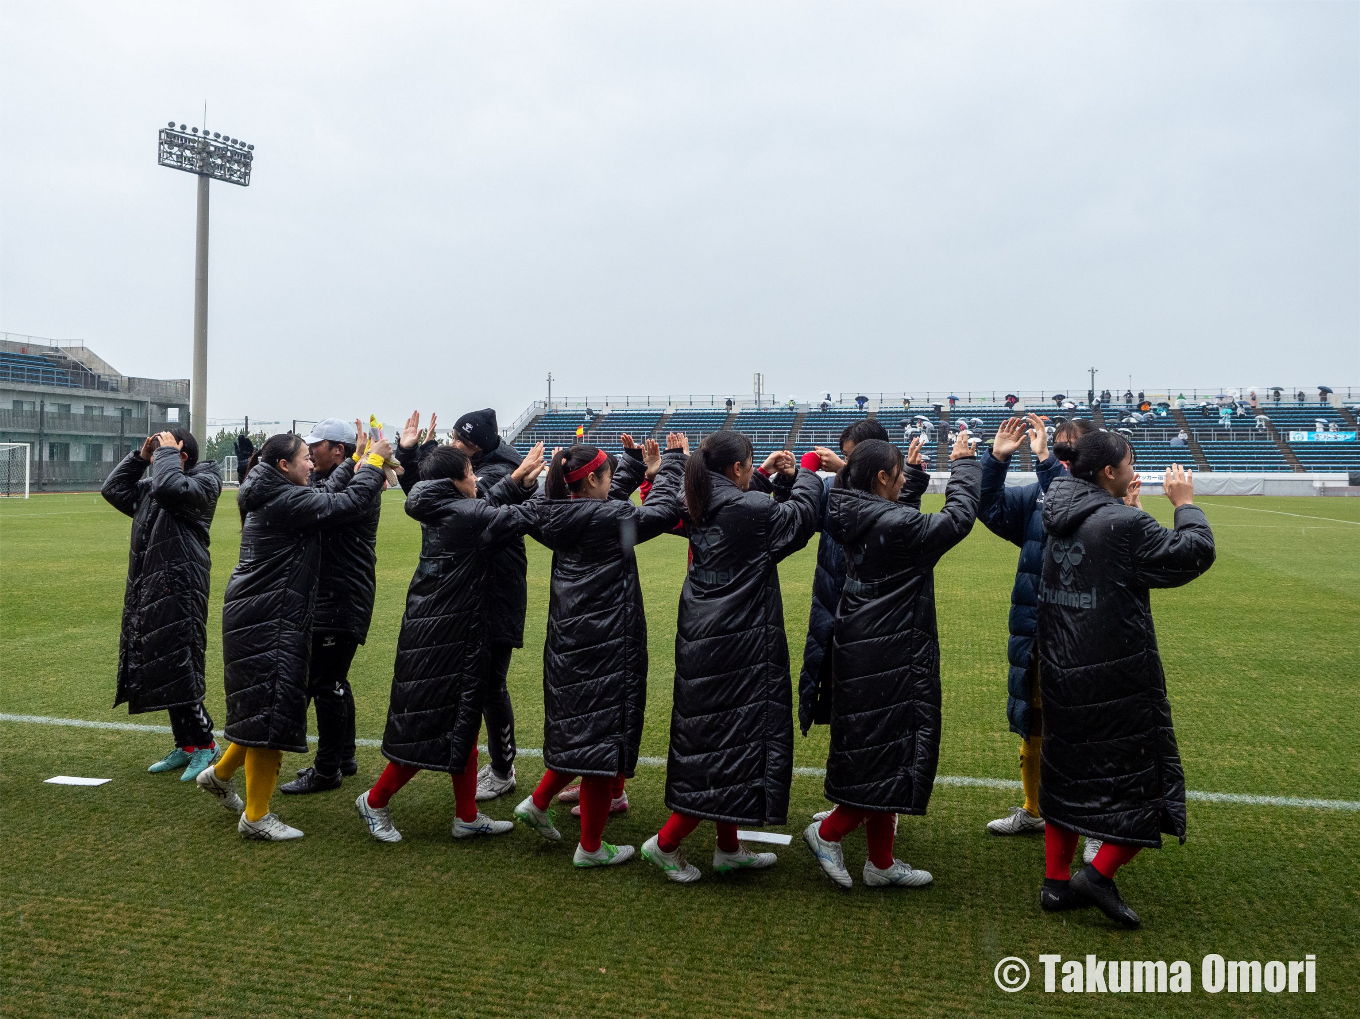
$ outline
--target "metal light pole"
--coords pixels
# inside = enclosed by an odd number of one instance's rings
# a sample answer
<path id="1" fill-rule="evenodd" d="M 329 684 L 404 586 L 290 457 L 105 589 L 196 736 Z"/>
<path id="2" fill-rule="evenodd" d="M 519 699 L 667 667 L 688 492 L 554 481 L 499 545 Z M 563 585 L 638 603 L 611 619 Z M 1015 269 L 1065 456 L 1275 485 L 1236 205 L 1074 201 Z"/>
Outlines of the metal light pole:
<path id="1" fill-rule="evenodd" d="M 207 442 L 207 320 L 209 229 L 209 187 L 211 178 L 245 187 L 249 185 L 254 146 L 214 132 L 177 125 L 173 121 L 159 132 L 158 164 L 198 175 L 195 280 L 194 339 L 191 388 L 190 430 L 201 445 Z"/>

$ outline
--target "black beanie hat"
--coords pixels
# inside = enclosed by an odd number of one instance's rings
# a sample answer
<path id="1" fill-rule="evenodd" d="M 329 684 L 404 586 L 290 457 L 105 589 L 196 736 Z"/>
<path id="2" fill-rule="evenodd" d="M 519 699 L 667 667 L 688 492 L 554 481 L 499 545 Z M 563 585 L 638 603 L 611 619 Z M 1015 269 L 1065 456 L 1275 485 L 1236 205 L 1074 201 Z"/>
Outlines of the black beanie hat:
<path id="1" fill-rule="evenodd" d="M 486 409 L 466 413 L 457 420 L 454 431 L 463 439 L 477 446 L 484 452 L 489 452 L 499 445 L 500 438 L 494 409 Z"/>

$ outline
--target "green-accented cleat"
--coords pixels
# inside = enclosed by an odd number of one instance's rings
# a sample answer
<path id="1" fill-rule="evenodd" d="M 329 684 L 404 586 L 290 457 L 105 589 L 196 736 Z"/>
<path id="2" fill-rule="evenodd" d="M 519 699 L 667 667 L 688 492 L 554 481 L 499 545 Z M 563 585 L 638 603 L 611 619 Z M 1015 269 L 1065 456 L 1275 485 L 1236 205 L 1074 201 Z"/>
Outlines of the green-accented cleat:
<path id="1" fill-rule="evenodd" d="M 192 755 L 177 746 L 173 751 L 160 760 L 149 766 L 147 770 L 151 773 L 161 773 L 182 768 L 190 762 Z"/>
<path id="2" fill-rule="evenodd" d="M 573 866 L 580 868 L 587 868 L 609 866 L 621 864 L 632 858 L 636 850 L 631 845 L 617 846 L 601 840 L 600 848 L 593 853 L 585 851 L 578 843 L 573 860 Z"/>
<path id="3" fill-rule="evenodd" d="M 218 752 L 216 747 L 196 749 L 191 756 L 180 778 L 181 782 L 188 782 L 196 780 L 198 774 L 215 762 Z"/>
<path id="4" fill-rule="evenodd" d="M 773 866 L 777 861 L 777 855 L 771 852 L 754 853 L 739 844 L 736 852 L 728 853 L 719 848 L 715 849 L 712 868 L 716 874 L 725 874 L 740 870 L 764 869 Z"/>
<path id="5" fill-rule="evenodd" d="M 553 841 L 561 840 L 561 834 L 554 825 L 555 811 L 551 809 L 545 810 L 539 810 L 534 803 L 531 795 L 523 800 L 515 809 L 514 814 L 515 818 L 532 829 L 544 838 Z"/>

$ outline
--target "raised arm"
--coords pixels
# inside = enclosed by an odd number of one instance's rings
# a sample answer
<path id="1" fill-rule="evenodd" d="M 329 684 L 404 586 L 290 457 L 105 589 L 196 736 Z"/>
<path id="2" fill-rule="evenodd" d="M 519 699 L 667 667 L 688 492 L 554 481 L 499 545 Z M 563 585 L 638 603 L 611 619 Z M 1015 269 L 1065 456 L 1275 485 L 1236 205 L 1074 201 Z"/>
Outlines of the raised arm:
<path id="1" fill-rule="evenodd" d="M 642 450 L 634 445 L 631 437 L 626 437 L 623 454 L 618 458 L 616 470 L 612 476 L 608 500 L 629 500 L 644 480 L 647 468 Z"/>
<path id="2" fill-rule="evenodd" d="M 138 451 L 133 450 L 111 472 L 101 489 L 101 494 L 109 504 L 119 511 L 129 516 L 135 515 L 138 505 L 138 483 L 150 463 L 138 456 Z"/>
<path id="3" fill-rule="evenodd" d="M 786 500 L 773 502 L 769 525 L 769 548 L 771 556 L 778 561 L 802 549 L 815 532 L 818 524 L 823 486 L 819 475 L 798 466 Z"/>
<path id="4" fill-rule="evenodd" d="M 297 486 L 288 494 L 286 506 L 282 509 L 287 515 L 286 523 L 301 530 L 312 531 L 347 522 L 362 515 L 374 500 L 380 497 L 385 478 L 381 467 L 371 462 L 382 458 L 371 455 L 355 474 L 349 485 L 339 492 L 327 492 L 319 489 Z"/>
<path id="5" fill-rule="evenodd" d="M 642 542 L 672 530 L 680 518 L 683 498 L 684 471 L 687 458 L 680 448 L 666 449 L 661 459 L 661 465 L 645 502 L 635 510 L 636 528 L 636 542 Z"/>
<path id="6" fill-rule="evenodd" d="M 216 471 L 197 471 L 188 475 L 182 468 L 180 450 L 163 442 L 153 455 L 151 493 L 159 504 L 173 514 L 191 514 L 212 519 L 222 487 L 220 474 Z"/>
<path id="7" fill-rule="evenodd" d="M 1131 545 L 1134 567 L 1134 582 L 1142 586 L 1163 588 L 1181 586 L 1205 573 L 1215 561 L 1215 547 L 1212 532 L 1203 511 L 1192 503 L 1193 491 L 1192 476 L 1177 464 L 1166 472 L 1164 490 L 1175 507 L 1173 529 L 1163 528 L 1150 514 L 1142 513 L 1134 518 Z"/>
<path id="8" fill-rule="evenodd" d="M 921 547 L 923 556 L 937 559 L 965 538 L 970 531 L 976 518 L 980 496 L 982 471 L 976 457 L 966 454 L 954 457 L 950 480 L 946 487 L 944 508 L 939 512 L 920 515 L 924 525 Z"/>

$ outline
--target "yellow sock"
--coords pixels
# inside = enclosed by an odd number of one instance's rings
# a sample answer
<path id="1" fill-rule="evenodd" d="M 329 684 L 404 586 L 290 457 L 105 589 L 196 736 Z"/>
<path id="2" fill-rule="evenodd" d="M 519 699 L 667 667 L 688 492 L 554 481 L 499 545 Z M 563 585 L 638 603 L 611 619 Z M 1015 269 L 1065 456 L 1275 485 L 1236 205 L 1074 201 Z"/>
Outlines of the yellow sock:
<path id="1" fill-rule="evenodd" d="M 1040 781 L 1040 765 L 1042 741 L 1042 736 L 1033 736 L 1027 740 L 1022 740 L 1020 755 L 1021 775 L 1024 794 L 1024 808 L 1031 817 L 1039 817 L 1038 800 L 1038 793 Z"/>
<path id="2" fill-rule="evenodd" d="M 246 793 L 245 819 L 250 822 L 257 822 L 269 812 L 269 805 L 281 766 L 282 751 L 256 748 L 248 748 L 245 753 Z"/>
<path id="3" fill-rule="evenodd" d="M 231 779 L 235 773 L 246 760 L 247 748 L 228 742 L 222 757 L 213 765 L 214 771 L 218 778 L 227 781 Z"/>

